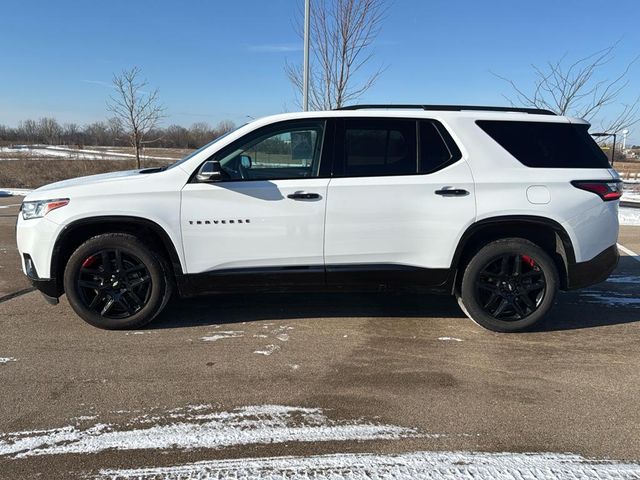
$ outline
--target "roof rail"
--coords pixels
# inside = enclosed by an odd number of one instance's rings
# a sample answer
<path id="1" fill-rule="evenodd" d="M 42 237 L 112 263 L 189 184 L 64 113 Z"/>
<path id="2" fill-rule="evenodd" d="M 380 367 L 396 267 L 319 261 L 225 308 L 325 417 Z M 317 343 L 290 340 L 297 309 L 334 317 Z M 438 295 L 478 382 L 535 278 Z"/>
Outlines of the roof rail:
<path id="1" fill-rule="evenodd" d="M 417 109 L 437 111 L 463 111 L 467 110 L 474 111 L 516 112 L 532 114 L 551 115 L 556 115 L 555 113 L 546 109 L 514 107 L 484 106 L 460 105 L 433 105 L 411 104 L 364 104 L 360 105 L 352 105 L 338 108 L 334 110 L 349 110 L 372 109 Z"/>

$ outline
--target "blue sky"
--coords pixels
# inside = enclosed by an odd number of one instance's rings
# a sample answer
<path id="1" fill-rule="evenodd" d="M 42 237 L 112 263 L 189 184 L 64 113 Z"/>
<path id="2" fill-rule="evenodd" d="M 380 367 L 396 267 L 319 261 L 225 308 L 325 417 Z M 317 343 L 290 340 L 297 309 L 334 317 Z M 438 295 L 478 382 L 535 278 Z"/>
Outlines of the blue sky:
<path id="1" fill-rule="evenodd" d="M 171 1 L 64 1 L 4 0 L 0 34 L 0 123 L 12 125 L 27 118 L 53 116 L 64 122 L 86 123 L 108 117 L 105 105 L 112 73 L 138 64 L 152 86 L 158 87 L 169 116 L 165 123 L 190 124 L 197 121 L 215 122 L 226 118 L 242 124 L 247 118 L 296 109 L 295 94 L 283 70 L 284 61 L 301 62 L 302 50 L 293 26 L 297 0 Z M 393 0 L 375 47 L 376 54 L 372 66 L 383 65 L 387 67 L 379 82 L 360 100 L 364 102 L 505 104 L 502 94 L 510 92 L 508 86 L 490 72 L 509 76 L 525 86 L 532 81 L 530 63 L 540 64 L 566 54 L 575 59 L 621 40 L 612 69 L 617 71 L 640 52 L 640 1 L 620 0 L 606 4 L 590 0 L 517 1 L 513 0 Z M 631 83 L 625 92 L 627 102 L 640 93 L 640 61 L 632 69 Z"/>

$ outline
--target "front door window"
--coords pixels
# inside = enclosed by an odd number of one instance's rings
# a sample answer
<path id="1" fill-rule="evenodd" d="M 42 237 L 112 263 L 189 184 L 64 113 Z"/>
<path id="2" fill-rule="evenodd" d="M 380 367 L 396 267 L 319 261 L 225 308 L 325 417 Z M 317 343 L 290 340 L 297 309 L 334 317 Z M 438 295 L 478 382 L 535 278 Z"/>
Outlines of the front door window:
<path id="1" fill-rule="evenodd" d="M 269 133 L 254 139 L 232 151 L 219 160 L 223 171 L 223 180 L 266 180 L 289 179 L 318 177 L 318 173 L 321 150 L 324 122 L 304 126 L 292 127 Z"/>

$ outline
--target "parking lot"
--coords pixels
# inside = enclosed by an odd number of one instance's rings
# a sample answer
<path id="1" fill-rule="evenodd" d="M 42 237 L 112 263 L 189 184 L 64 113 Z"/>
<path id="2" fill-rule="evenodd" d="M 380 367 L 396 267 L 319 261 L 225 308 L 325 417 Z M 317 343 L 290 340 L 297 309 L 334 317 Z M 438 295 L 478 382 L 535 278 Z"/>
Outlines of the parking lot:
<path id="1" fill-rule="evenodd" d="M 536 331 L 522 334 L 498 334 L 483 330 L 464 317 L 453 297 L 368 294 L 319 294 L 230 295 L 173 302 L 146 330 L 111 332 L 92 328 L 75 316 L 63 296 L 58 307 L 49 306 L 21 275 L 15 246 L 14 227 L 21 197 L 0 198 L 0 478 L 263 478 L 274 472 L 303 472 L 309 478 L 329 478 L 327 472 L 355 471 L 352 478 L 373 478 L 382 471 L 400 472 L 396 478 L 410 478 L 441 470 L 455 479 L 475 471 L 497 478 L 549 478 L 565 471 L 594 473 L 595 478 L 640 478 L 640 410 L 637 403 L 640 391 L 640 259 L 631 253 L 640 251 L 640 226 L 622 226 L 620 242 L 626 249 L 611 280 L 582 291 L 560 294 L 551 318 Z M 517 456 L 528 451 L 542 455 Z"/>

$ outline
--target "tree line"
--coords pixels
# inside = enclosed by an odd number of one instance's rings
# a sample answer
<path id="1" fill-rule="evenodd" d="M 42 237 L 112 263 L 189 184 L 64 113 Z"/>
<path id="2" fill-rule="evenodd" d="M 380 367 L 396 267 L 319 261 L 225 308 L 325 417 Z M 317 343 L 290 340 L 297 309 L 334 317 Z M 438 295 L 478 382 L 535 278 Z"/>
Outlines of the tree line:
<path id="1" fill-rule="evenodd" d="M 130 134 L 120 121 L 115 118 L 110 118 L 104 121 L 98 121 L 84 125 L 73 123 L 60 123 L 55 118 L 43 117 L 36 120 L 30 119 L 20 122 L 17 127 L 11 127 L 0 124 L 0 145 L 31 144 L 90 146 L 131 146 Z M 165 128 L 155 127 L 146 134 L 147 147 L 156 147 L 195 149 L 200 147 L 223 134 L 235 128 L 235 124 L 228 120 L 224 120 L 213 126 L 205 122 L 196 122 L 189 127 L 173 124 Z"/>

